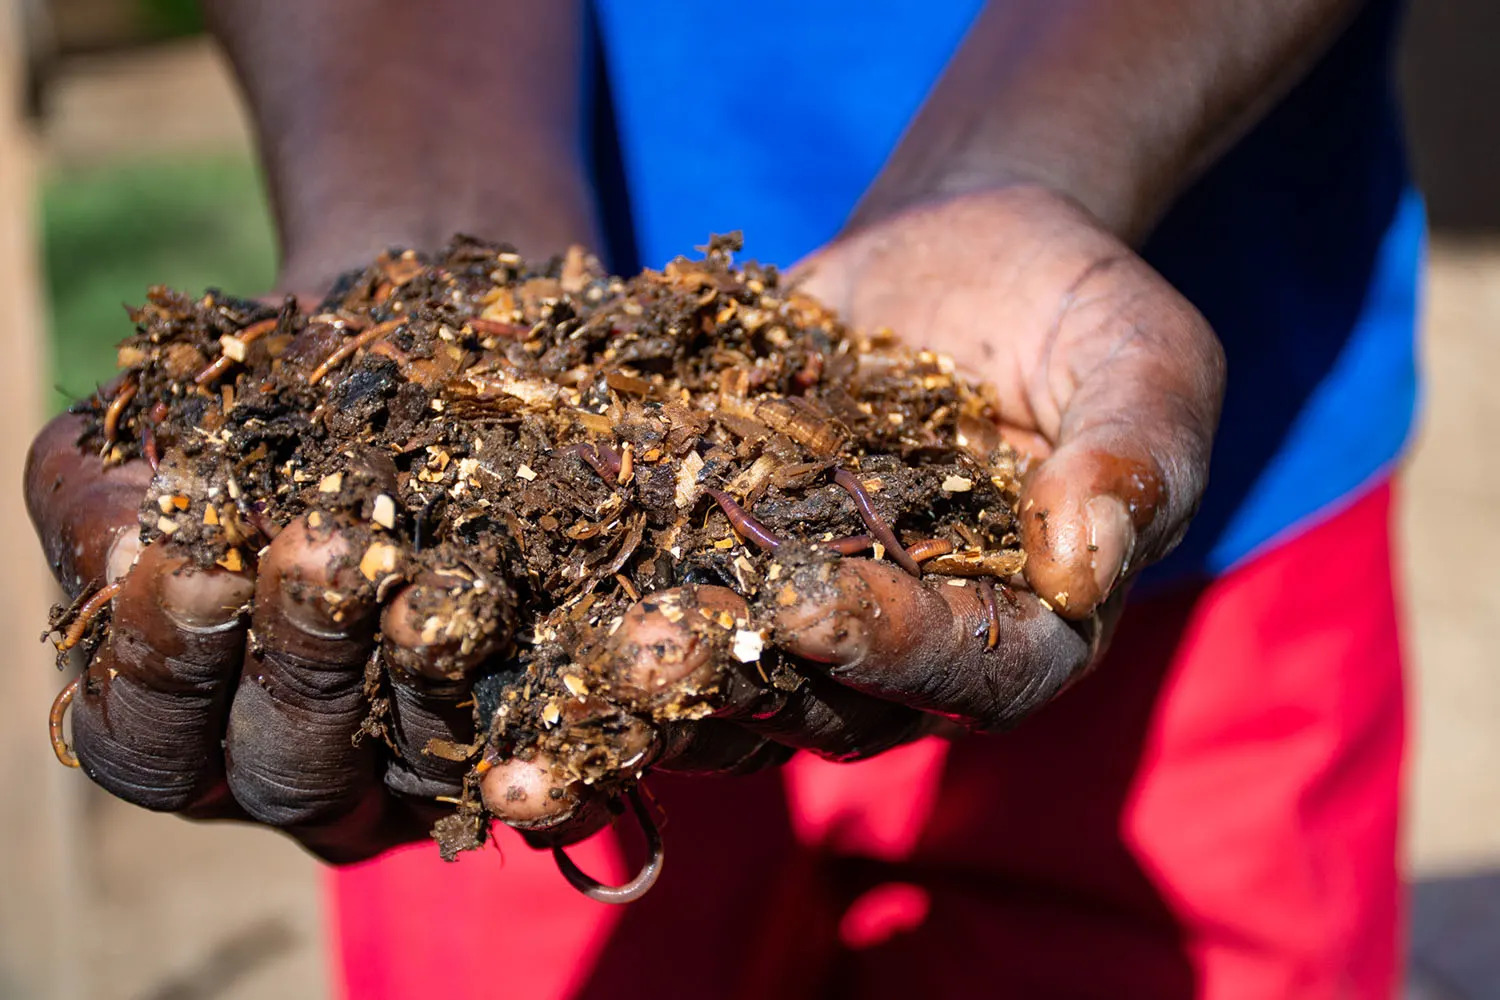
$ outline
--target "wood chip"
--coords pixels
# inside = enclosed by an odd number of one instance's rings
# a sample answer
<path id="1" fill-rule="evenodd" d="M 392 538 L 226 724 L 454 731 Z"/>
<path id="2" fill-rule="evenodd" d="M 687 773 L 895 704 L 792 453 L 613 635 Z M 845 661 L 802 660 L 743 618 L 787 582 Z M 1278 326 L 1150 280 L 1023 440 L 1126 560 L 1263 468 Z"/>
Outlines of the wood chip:
<path id="1" fill-rule="evenodd" d="M 396 509 L 394 501 L 389 495 L 383 493 L 378 495 L 374 499 L 371 518 L 374 523 L 388 530 L 393 530 L 395 526 Z"/>
<path id="2" fill-rule="evenodd" d="M 743 629 L 735 631 L 732 647 L 732 653 L 737 660 L 742 663 L 749 663 L 758 661 L 761 657 L 766 642 L 762 632 Z"/>
<path id="3" fill-rule="evenodd" d="M 359 568 L 367 580 L 373 582 L 395 570 L 398 558 L 398 551 L 395 546 L 384 542 L 375 542 L 368 547 L 360 561 Z"/>
<path id="4" fill-rule="evenodd" d="M 698 494 L 698 477 L 704 466 L 704 461 L 700 454 L 695 450 L 683 459 L 679 467 L 675 492 L 675 504 L 679 510 L 688 508 L 696 501 Z"/>
<path id="5" fill-rule="evenodd" d="M 223 355 L 237 362 L 243 363 L 247 356 L 247 344 L 237 336 L 227 334 L 221 336 L 219 342 Z"/>

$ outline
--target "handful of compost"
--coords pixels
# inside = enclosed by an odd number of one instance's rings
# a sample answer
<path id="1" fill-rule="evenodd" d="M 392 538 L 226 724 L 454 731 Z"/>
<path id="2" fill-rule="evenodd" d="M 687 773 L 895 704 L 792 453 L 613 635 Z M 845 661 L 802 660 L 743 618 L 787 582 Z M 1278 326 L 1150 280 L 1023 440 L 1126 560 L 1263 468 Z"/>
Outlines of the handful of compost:
<path id="1" fill-rule="evenodd" d="M 203 623 L 194 643 L 249 620 L 251 635 L 237 697 L 202 690 L 203 712 L 227 714 L 228 728 L 265 725 L 260 701 L 321 700 L 362 716 L 361 736 L 345 755 L 379 754 L 386 786 L 444 809 L 432 830 L 446 856 L 482 843 L 492 817 L 553 848 L 567 877 L 596 898 L 619 901 L 640 895 L 660 870 L 660 838 L 634 789 L 651 767 L 747 769 L 774 761 L 796 734 L 729 724 L 797 715 L 804 692 L 829 682 L 817 662 L 787 654 L 788 612 L 833 595 L 841 561 L 854 555 L 971 591 L 984 611 L 972 641 L 993 648 L 1000 630 L 996 608 L 1024 563 L 1017 536 L 1018 457 L 996 434 L 998 407 L 986 388 L 962 380 L 944 355 L 905 349 L 883 332 L 856 333 L 765 266 L 733 266 L 738 237 L 715 237 L 702 260 L 681 259 L 628 280 L 607 275 L 581 249 L 535 266 L 504 247 L 460 237 L 437 257 L 392 252 L 342 281 L 315 310 L 152 289 L 118 355 L 123 374 L 74 411 L 86 417 L 82 444 L 113 466 L 141 458 L 151 469 L 134 563 L 87 587 L 50 622 L 60 651 L 82 646 L 92 667 L 61 694 L 52 714 L 53 744 L 63 762 L 103 772 L 140 670 L 125 648 L 140 637 L 110 633 L 110 603 L 131 600 L 130 575 L 176 566 L 218 570 L 228 619 Z M 654 852 L 630 885 L 606 888 L 577 870 L 560 848 L 605 823 L 623 800 L 634 803 Z M 306 683 L 308 663 L 363 660 L 352 682 Z M 229 755 L 229 787 L 272 786 L 252 755 Z M 292 643 L 256 608 L 271 597 L 295 611 L 300 631 Z M 107 713 L 114 696 L 117 716 L 66 741 L 65 711 Z M 348 625 L 380 616 L 374 651 L 347 640 Z M 837 752 L 850 760 L 885 748 L 855 743 Z M 222 734 L 209 726 L 191 737 L 217 746 Z"/>

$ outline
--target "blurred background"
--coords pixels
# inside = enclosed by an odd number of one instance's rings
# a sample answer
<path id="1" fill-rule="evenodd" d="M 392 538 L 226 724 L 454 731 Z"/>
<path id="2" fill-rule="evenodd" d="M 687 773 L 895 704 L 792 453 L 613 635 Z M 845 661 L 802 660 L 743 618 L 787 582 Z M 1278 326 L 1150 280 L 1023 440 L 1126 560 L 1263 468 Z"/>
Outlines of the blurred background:
<path id="1" fill-rule="evenodd" d="M 8 644 L 0 681 L 0 937 L 0 998 L 114 997 L 171 1000 L 325 996 L 327 984 L 316 866 L 296 848 L 267 832 L 235 827 L 201 827 L 123 806 L 54 763 L 42 723 L 60 680 L 38 635 L 54 594 L 16 489 L 27 442 L 41 420 L 110 376 L 114 343 L 129 331 L 122 304 L 139 302 L 148 283 L 165 283 L 196 292 L 211 284 L 247 294 L 268 288 L 275 268 L 273 240 L 244 116 L 221 58 L 203 38 L 194 0 L 0 0 L 0 329 L 1 513 L 12 550 L 0 580 L 0 633 Z M 1425 311 L 1426 412 L 1405 473 L 1403 529 L 1414 703 L 1407 856 L 1413 881 L 1409 1000 L 1500 999 L 1500 673 L 1488 630 L 1500 617 L 1500 586 L 1488 572 L 1500 563 L 1500 341 L 1500 100 L 1500 5 L 1490 0 L 1415 0 L 1402 67 L 1417 169 L 1427 192 L 1434 230 Z"/>

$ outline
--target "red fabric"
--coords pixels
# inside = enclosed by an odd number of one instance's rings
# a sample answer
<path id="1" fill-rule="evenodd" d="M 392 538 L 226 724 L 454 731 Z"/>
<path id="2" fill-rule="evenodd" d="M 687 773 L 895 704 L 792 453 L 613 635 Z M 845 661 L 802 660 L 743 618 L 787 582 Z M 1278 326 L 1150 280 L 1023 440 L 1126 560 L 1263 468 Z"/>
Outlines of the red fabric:
<path id="1" fill-rule="evenodd" d="M 1389 487 L 1383 485 L 1310 530 L 1205 587 L 1137 603 L 1097 671 L 1011 735 L 919 744 L 867 763 L 839 766 L 801 757 L 780 773 L 737 779 L 654 779 L 650 786 L 668 814 L 666 874 L 645 901 L 622 910 L 584 902 L 553 873 L 550 860 L 502 832 L 500 847 L 446 866 L 424 845 L 329 875 L 338 967 L 354 1000 L 726 996 L 1210 998 L 1377 998 L 1393 996 L 1397 979 L 1399 895 L 1397 833 L 1403 730 L 1401 669 L 1391 566 Z M 613 833 L 574 850 L 585 869 L 618 877 L 624 864 Z"/>

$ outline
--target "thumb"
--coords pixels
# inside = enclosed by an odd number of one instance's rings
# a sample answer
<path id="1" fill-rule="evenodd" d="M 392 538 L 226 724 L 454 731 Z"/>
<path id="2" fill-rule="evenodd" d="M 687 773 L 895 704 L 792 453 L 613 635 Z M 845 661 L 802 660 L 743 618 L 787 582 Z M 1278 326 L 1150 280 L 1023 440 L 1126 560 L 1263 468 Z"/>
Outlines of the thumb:
<path id="1" fill-rule="evenodd" d="M 787 286 L 811 297 L 843 315 L 848 310 L 856 271 L 864 257 L 862 241 L 854 239 L 846 239 L 833 242 L 805 256 L 787 270 Z M 849 317 L 841 316 L 847 321 Z"/>
<path id="2" fill-rule="evenodd" d="M 1062 404 L 1053 452 L 1028 477 L 1020 498 L 1022 540 L 1029 557 L 1024 573 L 1033 590 L 1065 617 L 1077 619 L 1090 615 L 1124 577 L 1167 554 L 1178 543 L 1203 494 L 1224 385 L 1224 357 L 1216 337 L 1196 310 L 1162 282 L 1147 295 L 1136 288 L 1121 295 L 1089 300 L 1062 316 L 1052 364 L 1064 366 L 1074 387 Z"/>

